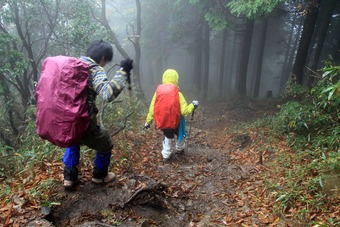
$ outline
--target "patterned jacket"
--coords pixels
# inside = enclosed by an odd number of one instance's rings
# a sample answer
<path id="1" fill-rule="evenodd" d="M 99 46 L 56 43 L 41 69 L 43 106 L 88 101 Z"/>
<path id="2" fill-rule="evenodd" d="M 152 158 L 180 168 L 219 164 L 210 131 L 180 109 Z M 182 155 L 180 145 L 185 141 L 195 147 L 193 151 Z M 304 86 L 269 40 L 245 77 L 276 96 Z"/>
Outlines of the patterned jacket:
<path id="1" fill-rule="evenodd" d="M 124 88 L 127 80 L 126 72 L 119 70 L 116 73 L 112 80 L 109 80 L 105 71 L 104 68 L 99 65 L 92 59 L 88 57 L 82 56 L 81 55 L 80 59 L 85 62 L 89 64 L 91 68 L 91 73 L 89 81 L 89 88 L 94 91 L 95 91 L 96 95 L 95 96 L 99 95 L 98 96 L 103 100 L 109 102 L 115 99 L 121 92 Z"/>

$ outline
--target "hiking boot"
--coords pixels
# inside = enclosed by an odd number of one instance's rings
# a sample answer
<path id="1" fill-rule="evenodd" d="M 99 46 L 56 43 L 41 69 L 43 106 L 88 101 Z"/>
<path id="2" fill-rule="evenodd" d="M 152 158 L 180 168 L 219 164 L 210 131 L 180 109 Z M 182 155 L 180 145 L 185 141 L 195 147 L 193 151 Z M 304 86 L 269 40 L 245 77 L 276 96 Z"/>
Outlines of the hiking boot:
<path id="1" fill-rule="evenodd" d="M 185 149 L 181 149 L 183 150 L 176 150 L 176 154 L 181 155 L 183 155 L 185 151 Z"/>
<path id="2" fill-rule="evenodd" d="M 64 180 L 64 184 L 63 185 L 65 190 L 72 191 L 76 190 L 75 189 L 76 184 L 77 182 L 69 180 Z"/>
<path id="3" fill-rule="evenodd" d="M 107 176 L 103 178 L 97 178 L 93 177 L 92 180 L 93 183 L 101 184 L 102 183 L 108 183 L 114 181 L 116 176 L 114 173 L 110 172 L 108 172 Z"/>
<path id="4" fill-rule="evenodd" d="M 163 158 L 163 162 L 166 163 L 170 163 L 171 162 L 171 158 Z"/>
<path id="5" fill-rule="evenodd" d="M 173 154 L 172 152 L 169 157 L 165 158 L 163 156 L 163 159 L 164 163 L 168 163 L 172 160 Z"/>
<path id="6" fill-rule="evenodd" d="M 78 180 L 78 168 L 75 166 L 64 166 L 64 181 L 63 185 L 65 189 L 71 191 L 75 189 L 76 184 Z"/>

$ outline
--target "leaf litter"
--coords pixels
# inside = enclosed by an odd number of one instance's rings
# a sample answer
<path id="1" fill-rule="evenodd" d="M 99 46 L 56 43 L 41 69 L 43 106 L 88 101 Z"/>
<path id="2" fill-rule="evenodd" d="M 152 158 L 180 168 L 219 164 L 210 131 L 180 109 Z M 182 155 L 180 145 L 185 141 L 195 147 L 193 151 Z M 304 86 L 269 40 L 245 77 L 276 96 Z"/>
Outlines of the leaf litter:
<path id="1" fill-rule="evenodd" d="M 213 104 L 219 108 L 209 107 L 198 109 L 193 122 L 189 122 L 192 128 L 186 152 L 182 155 L 176 154 L 169 163 L 164 163 L 160 156 L 162 133 L 152 129 L 148 131 L 134 132 L 126 130 L 113 138 L 115 144 L 112 157 L 112 170 L 117 176 L 117 180 L 104 186 L 90 183 L 92 166 L 83 159 L 80 172 L 80 181 L 75 192 L 65 192 L 62 186 L 63 175 L 61 161 L 47 162 L 34 170 L 35 176 L 29 175 L 24 179 L 12 179 L 9 185 L 14 193 L 1 199 L 0 222 L 4 226 L 162 226 L 295 226 L 294 216 L 302 206 L 296 203 L 284 212 L 277 210 L 275 206 L 279 199 L 265 182 L 269 180 L 275 180 L 278 186 L 286 184 L 286 177 L 272 171 L 274 158 L 278 153 L 283 152 L 292 155 L 294 154 L 286 143 L 283 137 L 277 136 L 270 141 L 263 139 L 267 137 L 265 128 L 249 128 L 234 132 L 233 128 L 241 123 L 249 123 L 266 115 L 273 115 L 276 111 L 275 105 L 254 104 L 244 100 L 232 100 L 226 103 Z M 320 220 L 320 223 L 328 218 L 340 216 L 338 200 L 334 200 L 328 212 L 319 212 L 309 216 L 309 220 Z M 40 213 L 43 205 L 51 207 L 49 215 Z M 38 189 L 43 184 L 48 184 L 41 193 Z"/>

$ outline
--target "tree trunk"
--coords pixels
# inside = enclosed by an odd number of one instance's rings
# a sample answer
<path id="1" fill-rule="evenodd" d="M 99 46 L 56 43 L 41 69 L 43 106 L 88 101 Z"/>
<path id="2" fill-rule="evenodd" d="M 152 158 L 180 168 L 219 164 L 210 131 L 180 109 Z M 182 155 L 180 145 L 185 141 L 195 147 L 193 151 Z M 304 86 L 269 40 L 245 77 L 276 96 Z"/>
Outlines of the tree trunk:
<path id="1" fill-rule="evenodd" d="M 5 112 L 7 116 L 3 115 L 1 119 L 8 123 L 8 125 L 2 125 L 3 129 L 9 128 L 9 126 L 11 131 L 9 134 L 5 133 L 0 136 L 0 140 L 2 140 L 9 146 L 13 146 L 13 144 L 11 144 L 11 137 L 16 137 L 19 133 L 19 131 L 17 127 L 18 122 L 21 117 L 17 119 L 15 119 L 14 114 L 15 112 L 13 107 L 14 103 L 13 98 L 13 94 L 10 89 L 10 86 L 5 79 L 5 75 L 0 75 L 0 85 L 1 89 L 0 94 L 3 98 L 2 103 L 4 109 L 5 107 L 6 111 Z"/>
<path id="2" fill-rule="evenodd" d="M 141 25 L 141 5 L 140 0 L 135 0 L 136 6 L 136 28 L 132 26 L 133 37 L 128 38 L 132 43 L 134 47 L 135 53 L 134 65 L 133 72 L 133 82 L 135 83 L 136 91 L 136 95 L 142 100 L 145 105 L 147 105 L 146 98 L 141 86 L 140 73 L 140 67 L 141 49 L 140 45 Z M 129 58 L 128 54 L 121 45 L 114 31 L 111 27 L 107 19 L 106 12 L 106 0 L 101 0 L 101 19 L 100 21 L 105 28 L 108 32 L 115 46 L 118 51 L 124 58 Z"/>
<path id="3" fill-rule="evenodd" d="M 219 93 L 220 97 L 223 97 L 223 90 L 225 89 L 223 85 L 224 85 L 225 69 L 225 62 L 226 48 L 226 44 L 227 30 L 226 28 L 223 32 L 222 41 L 222 45 L 220 61 L 220 65 L 219 80 Z"/>
<path id="4" fill-rule="evenodd" d="M 336 23 L 336 18 L 333 18 L 331 23 L 332 27 L 331 26 L 332 31 L 333 32 L 328 34 L 330 34 L 327 38 L 327 40 L 331 40 L 331 42 L 328 41 L 327 45 L 324 44 L 322 56 L 324 58 L 322 59 L 329 58 L 329 56 L 332 56 L 332 61 L 336 64 L 340 64 L 340 22 Z M 340 2 L 338 2 L 339 6 L 338 4 L 337 7 L 340 7 Z"/>
<path id="5" fill-rule="evenodd" d="M 265 48 L 265 44 L 267 31 L 268 18 L 264 18 L 261 24 L 260 31 L 260 43 L 258 47 L 259 49 L 258 55 L 257 59 L 258 59 L 256 70 L 255 80 L 254 91 L 254 97 L 258 97 L 259 95 L 260 86 L 262 69 L 263 57 Z"/>
<path id="6" fill-rule="evenodd" d="M 202 72 L 202 54 L 203 38 L 203 33 L 202 18 L 201 20 L 196 31 L 195 38 L 195 43 L 194 62 L 194 82 L 198 91 L 201 91 L 202 86 L 201 82 Z"/>
<path id="7" fill-rule="evenodd" d="M 308 79 L 308 86 L 312 86 L 315 81 L 316 72 L 324 42 L 326 37 L 329 26 L 333 13 L 334 12 L 337 0 L 321 0 L 320 5 L 320 11 L 317 22 L 315 30 L 315 47 L 310 55 L 309 64 L 310 73 L 307 73 L 310 75 Z"/>
<path id="8" fill-rule="evenodd" d="M 209 84 L 209 72 L 210 54 L 210 28 L 209 26 L 205 21 L 204 26 L 204 64 L 204 68 L 203 87 L 203 100 L 207 100 L 207 95 Z"/>
<path id="9" fill-rule="evenodd" d="M 318 15 L 318 5 L 316 9 L 312 8 L 310 9 L 311 11 L 307 15 L 304 22 L 303 29 L 301 37 L 299 41 L 299 45 L 296 56 L 294 64 L 292 73 L 296 80 L 298 84 L 303 84 L 304 80 L 304 70 L 306 63 L 307 56 L 315 26 Z"/>
<path id="10" fill-rule="evenodd" d="M 129 57 L 127 53 L 123 48 L 117 38 L 116 34 L 112 28 L 111 27 L 107 19 L 106 12 L 106 0 L 101 0 L 101 23 L 108 32 L 110 36 L 111 40 L 112 38 L 113 43 L 118 51 L 123 57 L 123 58 L 127 58 Z"/>
<path id="11" fill-rule="evenodd" d="M 237 72 L 238 66 L 237 58 L 238 54 L 237 51 L 239 46 L 238 43 L 239 32 L 234 31 L 233 35 L 234 37 L 232 42 L 232 46 L 230 54 L 231 57 L 230 62 L 225 63 L 228 65 L 228 80 L 225 81 L 227 82 L 226 87 L 227 89 L 229 94 L 232 94 L 235 90 L 238 83 L 237 81 L 237 77 L 238 71 Z"/>
<path id="12" fill-rule="evenodd" d="M 30 38 L 30 33 L 25 32 L 26 29 L 29 30 L 29 26 L 26 21 L 22 22 L 21 19 L 22 19 L 20 15 L 19 14 L 19 7 L 17 2 L 14 2 L 13 6 L 12 4 L 12 9 L 14 13 L 14 21 L 16 26 L 15 27 L 21 42 L 22 42 L 23 46 L 23 47 L 21 51 L 26 53 L 27 57 L 30 61 L 30 66 L 27 66 L 27 67 L 23 74 L 21 75 L 22 79 L 20 79 L 17 75 L 16 77 L 17 81 L 21 83 L 21 88 L 22 89 L 18 90 L 21 96 L 23 106 L 24 106 L 25 110 L 29 104 L 31 96 L 31 92 L 30 85 L 33 81 L 32 80 L 32 74 L 35 83 L 37 81 L 38 73 L 38 69 L 37 64 L 36 64 L 34 59 L 35 59 L 30 41 L 31 37 Z M 32 72 L 29 71 L 31 70 Z"/>
<path id="13" fill-rule="evenodd" d="M 137 96 L 144 104 L 146 106 L 148 105 L 146 99 L 144 91 L 142 89 L 140 77 L 140 68 L 141 48 L 140 44 L 141 28 L 141 5 L 140 0 L 135 0 L 136 4 L 137 12 L 136 19 L 137 25 L 133 40 L 134 50 L 135 48 L 134 70 L 133 68 L 134 77 L 134 81 L 136 85 L 136 94 Z"/>
<path id="14" fill-rule="evenodd" d="M 285 53 L 285 57 L 282 69 L 282 73 L 280 79 L 280 84 L 279 91 L 281 94 L 282 89 L 286 83 L 288 79 L 290 74 L 289 70 L 291 61 L 294 56 L 295 50 L 296 49 L 292 47 L 292 43 L 294 35 L 294 32 L 297 20 L 297 13 L 295 13 L 292 23 L 289 35 L 287 46 Z M 294 36 L 299 37 L 300 32 L 301 28 L 301 25 L 299 25 L 298 31 L 296 35 Z M 293 46 L 296 47 L 296 42 L 295 41 Z"/>
<path id="15" fill-rule="evenodd" d="M 252 19 L 246 19 L 245 32 L 243 36 L 243 39 L 241 43 L 241 49 L 239 67 L 239 76 L 238 80 L 237 93 L 242 96 L 247 94 L 247 87 L 246 89 L 247 81 L 247 71 L 250 54 L 250 50 L 253 33 L 254 24 L 254 20 Z"/>

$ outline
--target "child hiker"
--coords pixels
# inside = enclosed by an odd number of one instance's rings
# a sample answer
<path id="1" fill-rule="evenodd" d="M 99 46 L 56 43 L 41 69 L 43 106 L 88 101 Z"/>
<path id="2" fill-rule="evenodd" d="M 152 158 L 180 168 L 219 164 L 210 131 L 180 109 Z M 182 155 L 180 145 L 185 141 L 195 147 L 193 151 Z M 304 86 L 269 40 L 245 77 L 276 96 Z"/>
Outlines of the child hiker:
<path id="1" fill-rule="evenodd" d="M 167 69 L 164 73 L 162 79 L 162 83 L 158 86 L 154 95 L 152 99 L 144 128 L 149 128 L 154 119 L 156 128 L 162 130 L 164 137 L 163 144 L 163 148 L 161 152 L 164 161 L 168 161 L 172 157 L 171 146 L 171 139 L 173 139 L 175 134 L 177 136 L 176 147 L 176 151 L 183 154 L 185 147 L 185 142 L 183 137 L 187 136 L 186 135 L 185 124 L 185 116 L 193 112 L 198 106 L 198 101 L 192 101 L 192 103 L 188 104 L 185 99 L 183 95 L 179 90 L 178 83 L 179 77 L 177 72 L 173 69 Z"/>
<path id="2" fill-rule="evenodd" d="M 63 161 L 64 163 L 64 189 L 73 190 L 78 178 L 78 170 L 77 165 L 79 164 L 80 152 L 80 143 L 97 151 L 94 163 L 92 182 L 97 183 L 107 183 L 115 179 L 115 174 L 108 171 L 111 155 L 113 145 L 111 136 L 108 132 L 97 125 L 97 116 L 98 110 L 95 105 L 96 96 L 98 96 L 102 99 L 109 102 L 116 98 L 124 88 L 126 83 L 130 83 L 130 72 L 133 67 L 133 60 L 128 58 L 122 61 L 120 65 L 122 67 L 116 73 L 112 80 L 108 80 L 106 73 L 103 67 L 113 59 L 113 50 L 111 44 L 108 43 L 102 40 L 91 42 L 86 52 L 86 56 L 79 57 L 80 59 L 90 65 L 90 77 L 88 83 L 89 92 L 88 99 L 88 105 L 90 105 L 91 118 L 91 122 L 84 136 L 80 139 L 79 143 L 65 149 Z"/>

